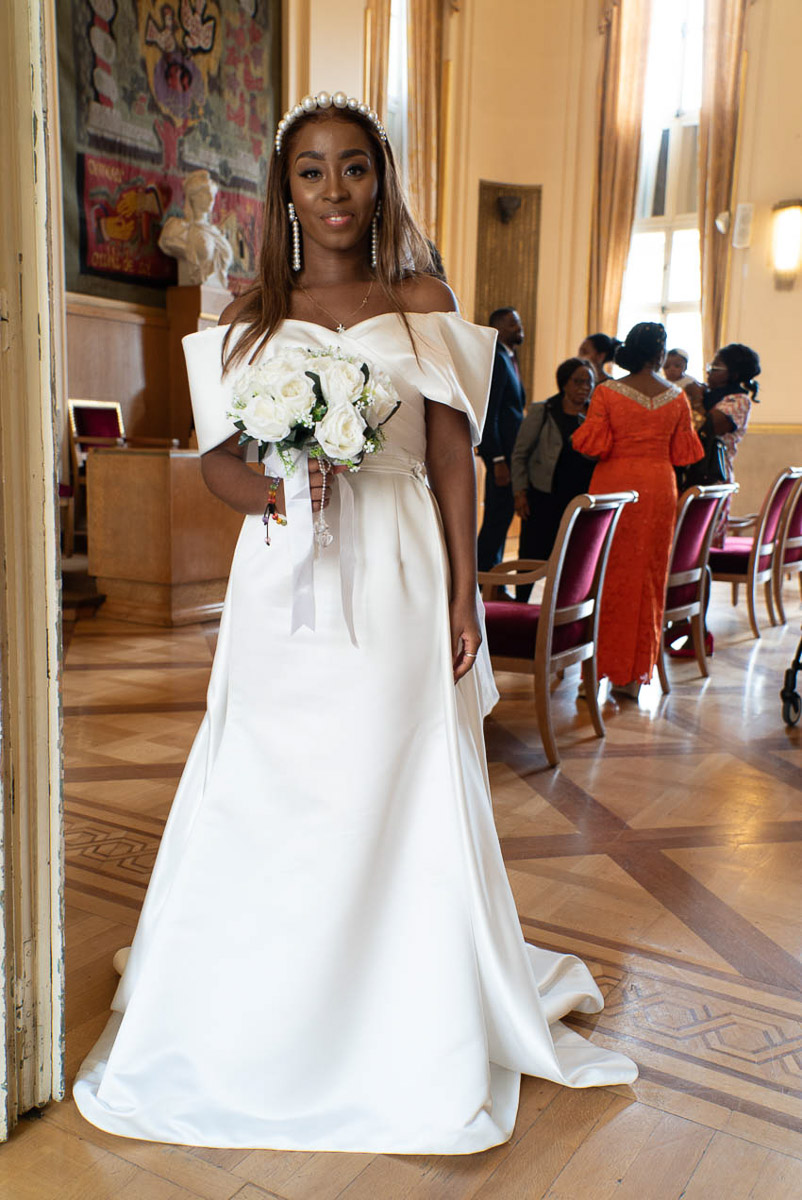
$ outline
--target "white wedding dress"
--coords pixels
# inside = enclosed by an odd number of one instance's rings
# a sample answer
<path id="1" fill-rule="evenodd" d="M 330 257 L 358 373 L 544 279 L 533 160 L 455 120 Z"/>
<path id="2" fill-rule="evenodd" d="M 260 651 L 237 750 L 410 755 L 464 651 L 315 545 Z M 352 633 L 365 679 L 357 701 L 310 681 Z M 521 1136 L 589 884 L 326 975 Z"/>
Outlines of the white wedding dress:
<path id="1" fill-rule="evenodd" d="M 356 474 L 338 475 L 328 516 L 336 541 L 312 560 L 310 509 L 299 470 L 287 482 L 289 524 L 272 527 L 269 549 L 259 516 L 246 517 L 235 554 L 203 720 L 173 804 L 131 951 L 106 1030 L 81 1067 L 73 1094 L 81 1111 L 95 1126 L 128 1137 L 205 1146 L 430 1154 L 478 1152 L 509 1138 L 515 1122 L 521 1072 L 575 1087 L 630 1083 L 638 1073 L 630 1059 L 594 1045 L 559 1022 L 569 1011 L 597 1012 L 602 995 L 582 962 L 525 944 L 494 830 L 481 720 L 497 698 L 486 651 L 458 686 L 453 685 L 448 614 L 448 567 L 436 502 L 424 479 L 424 396 L 465 412 L 478 439 L 491 373 L 495 334 L 449 314 L 410 314 L 417 359 L 401 318 L 391 313 L 367 318 L 340 335 L 309 322 L 286 321 L 265 351 L 335 345 L 390 373 L 403 403 L 386 428 L 388 445 Z M 200 448 L 206 450 L 230 436 L 228 379 L 220 381 L 220 327 L 184 339 Z"/>

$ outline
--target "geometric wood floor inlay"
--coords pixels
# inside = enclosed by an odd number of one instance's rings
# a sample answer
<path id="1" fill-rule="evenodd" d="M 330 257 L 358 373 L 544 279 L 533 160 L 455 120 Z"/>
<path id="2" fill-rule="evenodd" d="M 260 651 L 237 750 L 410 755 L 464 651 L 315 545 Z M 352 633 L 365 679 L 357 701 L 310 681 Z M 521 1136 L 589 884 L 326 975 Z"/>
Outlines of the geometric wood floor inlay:
<path id="1" fill-rule="evenodd" d="M 714 585 L 710 621 L 717 642 L 709 679 L 702 680 L 693 661 L 669 663 L 672 693 L 664 698 L 656 683 L 643 690 L 639 701 L 603 699 L 607 738 L 597 739 L 571 673 L 553 688 L 554 723 L 563 761 L 555 772 L 547 768 L 534 721 L 530 680 L 500 673 L 500 701 L 486 725 L 488 756 L 496 822 L 525 937 L 540 946 L 580 955 L 592 969 L 606 1000 L 601 1015 L 574 1014 L 568 1022 L 595 1042 L 630 1053 L 641 1069 L 634 1086 L 573 1092 L 540 1080 L 523 1079 L 518 1120 L 511 1142 L 476 1156 L 427 1158 L 212 1150 L 141 1143 L 104 1134 L 84 1122 L 70 1099 L 47 1107 L 41 1120 L 24 1120 L 0 1153 L 0 1195 L 9 1200 L 511 1200 L 798 1200 L 802 1195 L 802 729 L 783 726 L 778 693 L 799 639 L 800 591 L 786 586 L 788 624 L 751 639 L 744 608 L 732 609 L 726 585 Z M 109 621 L 100 611 L 65 628 L 64 706 L 68 1073 L 70 1080 L 104 1025 L 116 982 L 111 955 L 132 936 L 176 785 L 202 715 L 216 632 L 213 624 L 169 630 Z"/>

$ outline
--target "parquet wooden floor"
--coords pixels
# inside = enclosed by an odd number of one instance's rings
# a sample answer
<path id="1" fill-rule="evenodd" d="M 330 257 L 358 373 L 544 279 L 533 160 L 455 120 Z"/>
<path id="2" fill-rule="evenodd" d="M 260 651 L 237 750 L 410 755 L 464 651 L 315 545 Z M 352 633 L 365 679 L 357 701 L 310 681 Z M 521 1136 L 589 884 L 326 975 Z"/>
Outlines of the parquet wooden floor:
<path id="1" fill-rule="evenodd" d="M 548 771 L 533 723 L 529 682 L 512 674 L 498 677 L 503 698 L 488 722 L 487 736 L 497 823 L 525 935 L 544 946 L 576 952 L 588 961 L 608 999 L 604 1013 L 573 1022 L 595 1041 L 625 1049 L 641 1066 L 635 1087 L 573 1092 L 526 1078 L 514 1138 L 506 1145 L 477 1156 L 432 1158 L 203 1150 L 111 1138 L 83 1122 L 70 1099 L 23 1123 L 0 1153 L 0 1195 L 9 1200 L 399 1200 L 609 1200 L 798 1200 L 802 1195 L 802 931 L 799 870 L 802 829 L 802 725 L 790 731 L 782 724 L 778 691 L 799 637 L 800 595 L 788 587 L 789 626 L 750 638 L 744 609 L 730 609 L 727 590 L 716 585 L 711 620 L 717 639 L 710 680 L 700 680 L 693 663 L 671 663 L 672 695 L 663 699 L 655 683 L 634 703 L 606 701 L 607 739 L 597 741 L 571 676 L 554 687 L 556 722 L 564 760 L 560 770 Z M 209 626 L 170 631 L 112 623 L 100 616 L 67 626 L 64 683 L 69 1078 L 102 1028 L 115 982 L 111 954 L 130 940 L 178 775 L 201 717 L 215 634 Z"/>

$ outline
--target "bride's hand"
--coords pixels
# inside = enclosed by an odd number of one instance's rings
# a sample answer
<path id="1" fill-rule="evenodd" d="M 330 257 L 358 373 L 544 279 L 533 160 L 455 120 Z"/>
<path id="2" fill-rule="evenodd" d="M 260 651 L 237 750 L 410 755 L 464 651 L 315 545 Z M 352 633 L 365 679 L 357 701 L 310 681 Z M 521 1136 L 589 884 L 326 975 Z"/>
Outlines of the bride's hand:
<path id="1" fill-rule="evenodd" d="M 313 512 L 319 512 L 321 508 L 328 507 L 331 499 L 331 477 L 348 469 L 347 467 L 338 465 L 322 469 L 319 460 L 309 457 L 308 464 L 309 482 L 312 506 Z M 321 498 L 324 488 L 324 469 L 328 478 L 325 487 L 325 498 L 321 507 Z"/>
<path id="2" fill-rule="evenodd" d="M 452 601 L 450 608 L 450 619 L 452 646 L 452 657 L 455 683 L 471 670 L 476 660 L 482 640 L 479 621 L 477 615 L 475 597 L 465 601 Z"/>

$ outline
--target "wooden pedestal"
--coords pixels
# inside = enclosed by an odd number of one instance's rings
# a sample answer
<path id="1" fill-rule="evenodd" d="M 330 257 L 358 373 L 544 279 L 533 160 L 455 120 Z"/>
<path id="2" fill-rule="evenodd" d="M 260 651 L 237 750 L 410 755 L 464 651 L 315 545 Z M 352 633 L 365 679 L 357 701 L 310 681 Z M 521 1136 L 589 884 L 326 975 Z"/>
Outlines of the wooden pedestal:
<path id="1" fill-rule="evenodd" d="M 97 589 L 106 596 L 103 614 L 121 620 L 166 626 L 187 624 L 216 618 L 221 612 L 233 553 L 243 518 L 212 495 L 202 480 L 199 453 L 187 450 L 92 449 L 87 464 L 89 573 L 97 577 Z"/>
<path id="2" fill-rule="evenodd" d="M 170 287 L 167 291 L 167 314 L 169 326 L 169 392 L 170 436 L 178 438 L 182 446 L 187 444 L 192 426 L 192 412 L 182 342 L 183 336 L 217 325 L 219 317 L 232 298 L 228 292 L 204 284 Z"/>

